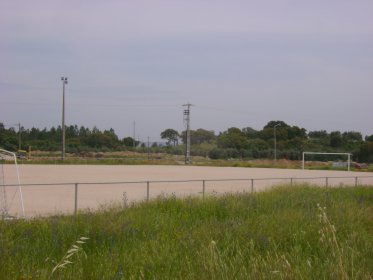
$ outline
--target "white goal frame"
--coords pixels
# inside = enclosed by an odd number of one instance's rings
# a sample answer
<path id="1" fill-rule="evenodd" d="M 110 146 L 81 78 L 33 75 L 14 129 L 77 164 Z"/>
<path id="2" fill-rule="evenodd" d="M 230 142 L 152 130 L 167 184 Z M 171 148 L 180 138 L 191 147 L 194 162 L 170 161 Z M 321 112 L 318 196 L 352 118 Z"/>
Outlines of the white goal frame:
<path id="1" fill-rule="evenodd" d="M 25 213 L 23 197 L 21 185 L 20 180 L 19 169 L 18 167 L 16 154 L 12 152 L 6 150 L 0 149 L 0 158 L 2 158 L 6 160 L 8 159 L 12 161 L 14 160 L 15 167 L 15 171 L 17 176 L 18 186 L 18 190 L 20 194 L 21 205 L 22 211 L 22 216 L 25 217 Z M 2 187 L 4 187 L 4 195 L 6 195 L 5 190 L 6 184 L 3 184 Z M 4 205 L 6 211 L 6 205 Z"/>
<path id="2" fill-rule="evenodd" d="M 303 152 L 302 157 L 302 167 L 303 171 L 305 168 L 305 155 L 310 154 L 328 155 L 347 155 L 348 159 L 348 171 L 350 171 L 351 159 L 351 153 L 335 153 L 319 152 Z"/>

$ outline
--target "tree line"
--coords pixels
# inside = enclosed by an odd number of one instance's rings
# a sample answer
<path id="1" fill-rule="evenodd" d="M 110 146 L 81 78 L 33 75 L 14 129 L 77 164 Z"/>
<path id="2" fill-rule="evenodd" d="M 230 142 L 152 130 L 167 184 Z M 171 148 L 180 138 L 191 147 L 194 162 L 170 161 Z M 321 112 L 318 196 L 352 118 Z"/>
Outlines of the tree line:
<path id="1" fill-rule="evenodd" d="M 360 132 L 352 131 L 341 132 L 339 131 L 333 131 L 329 133 L 325 130 L 311 131 L 307 133 L 306 129 L 296 126 L 292 126 L 282 121 L 270 121 L 260 130 L 256 130 L 250 127 L 241 128 L 232 127 L 216 135 L 213 131 L 203 129 L 191 130 L 190 132 L 192 149 L 191 150 L 192 155 L 207 156 L 213 159 L 246 158 L 274 158 L 275 148 L 275 138 L 276 140 L 276 152 L 277 158 L 283 158 L 291 160 L 300 160 L 302 156 L 303 151 L 352 153 L 354 160 L 362 162 L 373 162 L 373 135 L 364 138 Z M 161 137 L 166 140 L 170 150 L 176 153 L 180 153 L 179 138 L 184 145 L 186 142 L 186 131 L 180 133 L 173 129 L 167 129 L 161 133 Z M 328 157 L 321 155 L 313 155 L 314 159 L 324 160 Z"/>
<path id="2" fill-rule="evenodd" d="M 365 162 L 373 162 L 373 134 L 364 138 L 360 132 L 352 131 L 341 132 L 337 131 L 328 132 L 324 130 L 306 132 L 304 128 L 289 125 L 282 121 L 270 121 L 260 130 L 256 130 L 250 127 L 241 128 L 233 127 L 217 134 L 213 131 L 200 128 L 190 131 L 191 145 L 191 155 L 208 157 L 212 159 L 226 159 L 233 158 L 237 159 L 258 158 L 274 158 L 275 149 L 274 145 L 276 137 L 276 152 L 277 158 L 283 158 L 293 160 L 300 160 L 303 151 L 333 152 L 341 152 L 352 153 L 354 161 Z M 66 139 L 66 151 L 72 153 L 84 151 L 106 151 L 125 150 L 147 145 L 129 137 L 120 139 L 112 128 L 103 131 L 95 127 L 91 129 L 83 126 L 71 125 L 65 127 Z M 7 150 L 17 151 L 21 140 L 21 149 L 27 150 L 30 145 L 33 150 L 56 151 L 61 150 L 62 126 L 41 129 L 37 128 L 26 129 L 22 127 L 20 132 L 11 127 L 7 129 L 0 121 L 0 147 Z M 161 138 L 167 142 L 165 147 L 157 147 L 157 151 L 162 150 L 169 153 L 178 154 L 185 154 L 186 132 L 168 128 L 160 133 Z M 323 156 L 314 156 L 318 159 L 323 160 Z M 159 145 L 152 143 L 153 149 Z"/>
<path id="3" fill-rule="evenodd" d="M 83 151 L 110 151 L 124 149 L 127 147 L 133 147 L 138 145 L 140 141 L 136 141 L 131 137 L 127 137 L 120 139 L 112 128 L 111 129 L 102 131 L 95 127 L 91 129 L 83 126 L 71 125 L 65 127 L 66 147 L 66 151 L 72 153 Z M 61 126 L 41 129 L 34 127 L 30 129 L 21 128 L 20 132 L 15 130 L 13 127 L 6 129 L 4 125 L 0 122 L 0 147 L 12 151 L 17 151 L 21 140 L 21 149 L 26 150 L 31 146 L 33 150 L 56 151 L 61 149 L 62 130 Z"/>

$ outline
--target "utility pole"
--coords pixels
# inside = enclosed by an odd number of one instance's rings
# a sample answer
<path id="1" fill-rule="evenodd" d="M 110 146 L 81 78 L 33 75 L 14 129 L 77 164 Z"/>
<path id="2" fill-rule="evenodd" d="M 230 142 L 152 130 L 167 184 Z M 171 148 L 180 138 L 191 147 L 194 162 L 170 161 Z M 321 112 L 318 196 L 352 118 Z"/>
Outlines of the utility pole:
<path id="1" fill-rule="evenodd" d="M 62 111 L 62 128 L 61 126 L 62 132 L 62 147 L 61 160 L 63 161 L 65 158 L 65 86 L 68 82 L 68 78 L 66 77 L 61 77 L 61 80 L 63 84 L 63 94 Z"/>
<path id="2" fill-rule="evenodd" d="M 136 123 L 134 120 L 133 125 L 133 148 L 135 148 L 136 144 L 135 145 L 136 141 L 135 139 L 136 133 L 135 135 L 136 129 Z"/>
<path id="3" fill-rule="evenodd" d="M 190 147 L 190 107 L 193 106 L 192 104 L 188 103 L 186 104 L 185 104 L 182 106 L 187 108 L 185 109 L 184 110 L 184 122 L 186 126 L 186 147 L 185 160 L 185 164 L 191 164 Z"/>
<path id="4" fill-rule="evenodd" d="M 150 138 L 148 135 L 147 149 L 148 157 L 148 161 L 150 158 Z"/>

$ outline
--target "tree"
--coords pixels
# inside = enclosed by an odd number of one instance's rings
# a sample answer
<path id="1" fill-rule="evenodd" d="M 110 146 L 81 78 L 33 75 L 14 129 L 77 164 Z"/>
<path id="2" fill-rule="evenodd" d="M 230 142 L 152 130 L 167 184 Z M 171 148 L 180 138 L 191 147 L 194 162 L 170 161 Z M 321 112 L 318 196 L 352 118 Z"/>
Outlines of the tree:
<path id="1" fill-rule="evenodd" d="M 129 147 L 133 147 L 138 145 L 138 141 L 134 141 L 136 140 L 131 137 L 124 137 L 122 141 L 125 146 Z"/>
<path id="2" fill-rule="evenodd" d="M 199 128 L 201 129 L 198 129 L 191 134 L 191 140 L 192 144 L 201 144 L 205 142 L 210 143 L 216 138 L 214 131 L 210 131 L 203 129 Z"/>
<path id="3" fill-rule="evenodd" d="M 285 128 L 290 126 L 289 125 L 282 121 L 271 121 L 269 122 L 265 125 L 263 129 L 268 128 L 274 128 L 274 126 L 279 124 L 279 127 Z"/>
<path id="4" fill-rule="evenodd" d="M 250 127 L 246 127 L 242 129 L 242 131 L 246 136 L 247 137 L 251 139 L 257 138 L 258 136 L 258 131 Z"/>
<path id="5" fill-rule="evenodd" d="M 342 145 L 342 136 L 340 132 L 338 131 L 334 131 L 330 133 L 330 146 L 333 147 L 341 147 Z"/>
<path id="6" fill-rule="evenodd" d="M 308 134 L 309 137 L 312 138 L 327 138 L 329 136 L 327 132 L 325 131 L 327 130 L 322 130 L 318 131 L 310 131 Z"/>
<path id="7" fill-rule="evenodd" d="M 194 130 L 190 130 L 190 134 L 191 142 L 192 145 L 199 145 L 203 143 L 211 143 L 216 137 L 214 131 L 211 131 L 200 128 L 201 129 Z M 186 143 L 186 131 L 183 131 L 181 135 L 181 140 L 182 138 L 183 143 Z"/>
<path id="8" fill-rule="evenodd" d="M 365 141 L 373 142 L 373 135 L 369 135 L 371 136 L 366 136 L 365 139 Z"/>
<path id="9" fill-rule="evenodd" d="M 288 132 L 288 138 L 289 140 L 297 138 L 306 139 L 307 137 L 306 129 L 302 128 L 300 128 L 297 126 L 291 126 L 286 128 Z"/>
<path id="10" fill-rule="evenodd" d="M 354 141 L 354 142 L 358 141 L 362 141 L 363 139 L 362 134 L 360 132 L 350 131 L 348 132 L 344 132 L 342 135 L 343 140 L 348 141 Z"/>
<path id="11" fill-rule="evenodd" d="M 244 149 L 248 147 L 248 140 L 244 133 L 238 128 L 234 127 L 231 127 L 226 131 L 218 136 L 218 138 L 217 142 L 219 147 L 224 148 L 231 148 L 239 150 Z"/>
<path id="12" fill-rule="evenodd" d="M 157 142 L 153 142 L 151 146 L 151 147 L 156 148 L 154 147 L 158 147 L 158 146 Z"/>
<path id="13" fill-rule="evenodd" d="M 79 136 L 81 137 L 85 137 L 91 134 L 91 132 L 89 128 L 84 128 L 86 127 L 82 126 L 79 128 Z"/>
<path id="14" fill-rule="evenodd" d="M 16 151 L 18 147 L 18 139 L 17 134 L 13 127 L 6 129 L 3 123 L 0 123 L 0 147 L 5 149 L 7 150 Z"/>
<path id="15" fill-rule="evenodd" d="M 66 137 L 69 138 L 74 137 L 78 137 L 79 135 L 79 130 L 77 125 L 74 126 L 72 125 L 66 127 Z"/>
<path id="16" fill-rule="evenodd" d="M 176 130 L 172 129 L 167 129 L 163 131 L 160 135 L 162 139 L 167 139 L 167 145 L 171 145 L 172 142 L 175 147 L 178 142 L 178 140 L 180 136 L 178 132 Z"/>
<path id="17" fill-rule="evenodd" d="M 264 140 L 269 141 L 273 141 L 274 139 L 274 127 L 266 127 L 261 131 L 259 133 L 259 137 Z M 283 127 L 280 126 L 276 127 L 276 139 L 279 141 L 288 139 L 288 132 L 287 127 Z"/>
<path id="18" fill-rule="evenodd" d="M 358 157 L 359 161 L 364 162 L 373 162 L 373 142 L 364 142 L 360 147 L 358 153 Z"/>
<path id="19" fill-rule="evenodd" d="M 252 139 L 254 140 L 249 140 L 249 149 L 254 151 L 265 150 L 273 147 L 270 145 L 265 141 L 261 139 Z"/>
<path id="20" fill-rule="evenodd" d="M 268 141 L 273 141 L 274 137 L 274 129 L 276 125 L 276 139 L 280 141 L 283 140 L 287 140 L 289 136 L 288 135 L 288 130 L 290 127 L 289 125 L 282 121 L 270 121 L 264 126 L 262 130 L 258 132 L 258 134 L 259 138 Z"/>
<path id="21" fill-rule="evenodd" d="M 307 137 L 306 129 L 302 128 L 297 127 L 299 126 L 290 126 L 284 122 L 282 121 L 271 121 L 267 123 L 267 124 L 259 134 L 260 138 L 261 138 L 268 141 L 274 138 L 274 130 L 276 125 L 276 138 L 281 141 L 281 140 L 286 141 L 293 139 L 298 138 L 306 139 Z"/>

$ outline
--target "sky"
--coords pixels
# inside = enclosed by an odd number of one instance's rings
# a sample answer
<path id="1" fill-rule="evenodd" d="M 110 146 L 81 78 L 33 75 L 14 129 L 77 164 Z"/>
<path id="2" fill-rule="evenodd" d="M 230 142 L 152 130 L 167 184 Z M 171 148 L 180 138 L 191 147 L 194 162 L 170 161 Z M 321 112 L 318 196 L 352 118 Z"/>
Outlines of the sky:
<path id="1" fill-rule="evenodd" d="M 36 127 L 41 128 L 62 125 L 62 76 L 69 78 L 65 91 L 66 103 L 66 124 L 107 129 L 113 128 L 119 137 L 135 137 L 141 140 L 159 140 L 161 131 L 171 128 L 181 131 L 185 129 L 183 118 L 183 104 L 191 103 L 191 129 L 203 128 L 218 133 L 232 127 L 262 129 L 270 120 L 279 120 L 308 130 L 358 131 L 365 135 L 373 135 L 373 1 L 369 0 L 244 0 L 120 0 L 99 1 L 95 0 L 32 0 L 0 0 L 0 121 L 9 126 L 19 123 L 26 128 Z"/>

